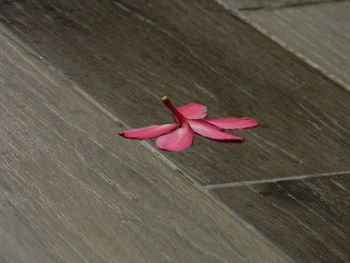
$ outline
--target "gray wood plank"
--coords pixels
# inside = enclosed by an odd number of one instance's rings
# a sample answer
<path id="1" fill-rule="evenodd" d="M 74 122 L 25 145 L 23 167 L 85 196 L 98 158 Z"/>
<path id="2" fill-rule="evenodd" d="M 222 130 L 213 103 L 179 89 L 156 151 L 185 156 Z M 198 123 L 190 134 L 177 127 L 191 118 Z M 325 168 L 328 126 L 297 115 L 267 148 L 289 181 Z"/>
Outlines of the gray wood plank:
<path id="1" fill-rule="evenodd" d="M 306 6 L 295 8 L 287 8 L 276 10 L 260 10 L 256 12 L 243 12 L 243 14 L 250 22 L 255 24 L 267 34 L 273 37 L 277 41 L 294 52 L 333 79 L 345 87 L 350 91 L 350 14 L 350 1 L 330 3 L 319 5 Z"/>
<path id="2" fill-rule="evenodd" d="M 349 240 L 350 230 L 348 221 L 350 214 L 350 174 L 328 176 L 309 179 L 284 181 L 273 183 L 255 184 L 247 186 L 218 189 L 213 190 L 213 194 L 237 213 L 242 218 L 250 223 L 276 244 L 296 262 L 350 262 L 350 244 Z"/>
<path id="3" fill-rule="evenodd" d="M 177 106 L 193 101 L 208 105 L 210 117 L 251 116 L 261 121 L 261 127 L 236 133 L 248 137 L 244 144 L 220 143 L 197 137 L 194 146 L 185 152 L 160 154 L 176 165 L 190 179 L 202 185 L 276 178 L 287 176 L 350 170 L 350 94 L 321 74 L 214 2 L 209 0 L 199 1 L 134 1 L 130 2 L 90 1 L 72 1 L 63 0 L 54 2 L 42 1 L 15 1 L 3 6 L 0 12 L 3 22 L 22 40 L 47 61 L 77 83 L 96 100 L 107 107 L 132 128 L 171 122 L 172 118 L 160 101 L 161 96 L 168 95 Z M 126 145 L 138 145 L 140 141 L 128 141 Z"/>
<path id="4" fill-rule="evenodd" d="M 0 210 L 0 262 L 11 262 L 129 262 L 290 262 L 286 257 L 258 235 L 255 231 L 249 230 L 236 218 L 220 207 L 206 194 L 200 191 L 146 148 L 144 144 L 133 144 L 115 135 L 115 130 L 123 128 L 116 118 L 100 110 L 88 100 L 75 84 L 63 77 L 40 57 L 24 49 L 20 43 L 0 27 Z"/>
<path id="5" fill-rule="evenodd" d="M 324 3 L 329 2 L 346 1 L 348 0 L 215 0 L 219 3 L 223 5 L 228 8 L 232 9 L 236 11 L 245 10 L 249 10 L 266 9 L 286 7 L 293 6 L 300 6 L 304 5 Z"/>

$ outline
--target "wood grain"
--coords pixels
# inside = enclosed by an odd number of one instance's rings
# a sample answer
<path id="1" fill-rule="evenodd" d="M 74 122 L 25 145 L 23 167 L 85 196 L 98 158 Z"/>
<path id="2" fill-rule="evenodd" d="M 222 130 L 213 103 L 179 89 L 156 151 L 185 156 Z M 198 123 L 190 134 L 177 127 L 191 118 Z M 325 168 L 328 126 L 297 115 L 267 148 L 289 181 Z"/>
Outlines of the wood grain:
<path id="1" fill-rule="evenodd" d="M 350 91 L 350 37 L 348 33 L 350 30 L 350 1 L 330 3 L 319 5 L 305 6 L 297 8 L 288 8 L 277 10 L 260 10 L 256 12 L 243 12 L 242 14 L 252 23 L 259 26 L 265 33 L 271 36 L 283 45 L 291 50 L 309 63 L 316 67 L 346 88 Z"/>
<path id="2" fill-rule="evenodd" d="M 191 184 L 141 144 L 133 144 L 115 135 L 116 130 L 123 127 L 117 120 L 113 119 L 87 100 L 74 84 L 61 76 L 39 57 L 23 48 L 17 40 L 0 28 L 0 171 L 0 262 L 7 262 L 199 262 L 291 262 L 252 230 L 247 229 L 242 223 L 219 206 L 210 198 Z"/>
<path id="3" fill-rule="evenodd" d="M 350 229 L 348 221 L 350 214 L 350 174 L 336 176 L 327 176 L 316 178 L 300 180 L 291 180 L 274 183 L 256 184 L 248 186 L 219 189 L 213 191 L 217 198 L 233 209 L 245 220 L 249 222 L 277 245 L 296 262 L 340 262 L 350 262 L 350 245 L 349 241 Z"/>
<path id="4" fill-rule="evenodd" d="M 161 96 L 168 95 L 177 106 L 192 101 L 208 105 L 210 117 L 251 116 L 261 121 L 261 127 L 236 133 L 248 138 L 244 144 L 220 143 L 197 137 L 193 148 L 181 153 L 160 153 L 192 180 L 202 185 L 274 178 L 287 176 L 333 172 L 350 170 L 350 94 L 321 74 L 214 2 L 210 1 L 137 1 L 130 2 L 89 1 L 39 1 L 14 1 L 2 6 L 0 13 L 3 22 L 40 56 L 74 81 L 96 100 L 107 107 L 130 127 L 135 127 L 171 122 L 171 116 L 160 101 Z M 130 147 L 141 143 L 137 141 L 127 141 Z"/>

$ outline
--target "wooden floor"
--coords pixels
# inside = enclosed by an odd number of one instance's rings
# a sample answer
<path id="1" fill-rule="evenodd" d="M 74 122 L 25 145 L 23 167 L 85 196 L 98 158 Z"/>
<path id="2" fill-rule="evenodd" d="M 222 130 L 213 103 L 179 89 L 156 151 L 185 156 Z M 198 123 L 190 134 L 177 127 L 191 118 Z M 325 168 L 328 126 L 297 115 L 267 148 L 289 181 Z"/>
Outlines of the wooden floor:
<path id="1" fill-rule="evenodd" d="M 347 222 L 350 215 L 350 99 L 349 86 L 350 33 L 349 1 L 237 1 L 232 0 L 170 1 L 108 1 L 78 0 L 43 1 L 39 0 L 15 1 L 0 1 L 0 236 L 0 262 L 350 262 L 350 228 Z M 247 138 L 243 144 L 220 143 L 196 136 L 193 147 L 183 152 L 172 153 L 156 150 L 153 141 L 130 141 L 117 136 L 116 132 L 124 129 L 170 122 L 171 118 L 160 100 L 166 94 L 178 106 L 192 102 L 208 105 L 210 117 L 255 117 L 261 124 L 259 128 L 235 132 Z"/>
<path id="2" fill-rule="evenodd" d="M 349 35 L 350 23 L 349 15 L 350 9 L 350 1 L 339 1 L 339 2 L 311 5 L 295 8 L 265 9 L 258 12 L 248 10 L 241 13 L 244 16 L 255 26 L 282 45 L 332 79 L 340 85 L 350 90 L 350 33 Z"/>

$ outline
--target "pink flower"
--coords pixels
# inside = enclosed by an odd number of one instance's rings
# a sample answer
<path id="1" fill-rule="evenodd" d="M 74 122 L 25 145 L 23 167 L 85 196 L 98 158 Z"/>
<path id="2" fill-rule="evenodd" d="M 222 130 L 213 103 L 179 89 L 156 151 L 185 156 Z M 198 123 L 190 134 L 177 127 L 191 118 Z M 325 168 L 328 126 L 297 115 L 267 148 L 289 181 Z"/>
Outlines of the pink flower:
<path id="1" fill-rule="evenodd" d="M 225 141 L 236 141 L 241 142 L 245 140 L 244 138 L 231 134 L 220 131 L 221 129 L 236 130 L 250 128 L 258 126 L 258 122 L 254 119 L 246 117 L 240 118 L 228 118 L 206 119 L 207 113 L 207 107 L 203 105 L 192 103 L 176 108 L 172 104 L 166 96 L 162 98 L 163 102 L 173 114 L 176 123 L 160 125 L 155 125 L 118 132 L 118 134 L 126 138 L 144 140 L 159 137 L 156 141 L 156 146 L 162 150 L 174 152 L 185 150 L 190 147 L 193 143 L 195 133 L 211 139 Z"/>

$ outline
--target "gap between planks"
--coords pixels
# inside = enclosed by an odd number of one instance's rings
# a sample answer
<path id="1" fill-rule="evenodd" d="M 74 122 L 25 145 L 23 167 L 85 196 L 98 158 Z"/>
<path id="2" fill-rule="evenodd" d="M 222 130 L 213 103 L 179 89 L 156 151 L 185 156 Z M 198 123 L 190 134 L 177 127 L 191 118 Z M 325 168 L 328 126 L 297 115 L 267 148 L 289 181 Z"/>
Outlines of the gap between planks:
<path id="1" fill-rule="evenodd" d="M 293 3 L 281 5 L 272 5 L 274 4 L 264 6 L 250 7 L 245 7 L 239 8 L 239 7 L 234 11 L 249 11 L 268 10 L 272 10 L 288 8 L 295 8 L 305 6 L 307 6 L 331 3 L 336 2 L 346 2 L 350 0 L 329 0 L 327 1 L 308 2 L 300 3 Z M 222 4 L 222 0 L 216 0 L 219 2 Z"/>
<path id="2" fill-rule="evenodd" d="M 341 171 L 337 172 L 322 173 L 306 175 L 294 176 L 279 178 L 264 179 L 260 180 L 255 180 L 239 182 L 230 183 L 216 184 L 202 186 L 200 187 L 208 191 L 211 190 L 223 188 L 234 187 L 247 186 L 259 184 L 270 183 L 274 183 L 286 181 L 292 181 L 299 180 L 316 178 L 325 177 L 348 174 L 350 175 L 350 171 Z"/>

